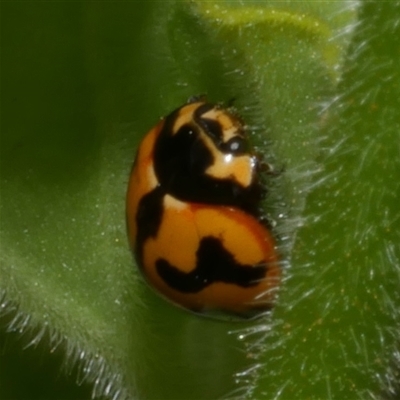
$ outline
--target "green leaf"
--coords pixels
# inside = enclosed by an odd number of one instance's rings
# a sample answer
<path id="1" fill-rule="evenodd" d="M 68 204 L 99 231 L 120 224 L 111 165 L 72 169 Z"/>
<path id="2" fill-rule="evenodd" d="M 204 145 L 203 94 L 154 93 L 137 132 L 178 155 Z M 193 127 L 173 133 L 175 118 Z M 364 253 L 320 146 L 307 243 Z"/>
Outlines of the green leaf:
<path id="1" fill-rule="evenodd" d="M 397 41 L 399 34 L 400 2 L 371 3 L 367 1 L 362 7 L 354 39 L 347 56 L 343 77 L 328 108 L 328 114 L 320 149 L 321 170 L 311 182 L 301 225 L 292 254 L 291 266 L 279 306 L 276 311 L 273 332 L 265 326 L 262 343 L 261 369 L 252 399 L 267 397 L 287 399 L 326 398 L 396 398 L 399 392 L 398 379 L 398 350 L 400 262 L 400 210 L 398 203 L 400 192 L 400 120 L 398 111 L 400 94 L 400 56 Z"/>
<path id="2" fill-rule="evenodd" d="M 257 398 L 339 398 L 394 392 L 396 340 L 399 263 L 399 212 L 395 202 L 399 193 L 398 115 L 398 3 L 365 3 L 356 24 L 355 2 L 172 2 L 3 3 L 1 168 L 0 287 L 7 330 L 24 334 L 23 346 L 41 344 L 35 356 L 50 359 L 54 347 L 61 354 L 74 378 L 93 383 L 94 397 L 165 399 L 211 398 L 242 396 Z M 259 152 L 282 173 L 268 180 L 270 194 L 264 206 L 279 241 L 285 275 L 279 303 L 271 316 L 257 322 L 230 323 L 203 318 L 176 308 L 159 298 L 142 282 L 128 248 L 125 230 L 125 191 L 135 151 L 141 138 L 159 119 L 194 95 L 205 93 L 211 101 L 224 102 L 235 97 L 238 110 L 248 124 Z M 13 394 L 13 383 L 22 380 L 17 370 L 15 377 L 1 373 L 1 386 Z M 346 48 L 355 25 L 357 33 L 345 58 Z"/>

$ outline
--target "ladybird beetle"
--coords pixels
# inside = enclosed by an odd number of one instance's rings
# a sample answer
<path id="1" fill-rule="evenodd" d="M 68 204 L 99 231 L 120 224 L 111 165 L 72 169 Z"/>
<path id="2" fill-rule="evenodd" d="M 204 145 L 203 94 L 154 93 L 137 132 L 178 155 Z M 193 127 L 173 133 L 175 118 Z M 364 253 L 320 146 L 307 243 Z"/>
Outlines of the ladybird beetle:
<path id="1" fill-rule="evenodd" d="M 137 263 L 148 283 L 164 296 L 176 304 L 199 313 L 226 313 L 245 318 L 256 317 L 272 307 L 280 277 L 279 261 L 272 235 L 260 219 L 260 203 L 264 192 L 258 180 L 259 160 L 249 151 L 244 126 L 239 117 L 228 109 L 197 99 L 180 107 L 163 119 L 145 136 L 140 145 L 132 169 L 127 194 L 127 227 L 130 246 L 135 255 Z"/>

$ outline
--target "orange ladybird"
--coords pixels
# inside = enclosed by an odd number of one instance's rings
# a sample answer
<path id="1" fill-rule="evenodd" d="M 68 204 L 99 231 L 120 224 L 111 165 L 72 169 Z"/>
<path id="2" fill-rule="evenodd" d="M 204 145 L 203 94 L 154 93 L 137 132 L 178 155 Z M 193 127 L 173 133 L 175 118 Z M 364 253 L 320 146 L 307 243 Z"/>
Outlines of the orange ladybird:
<path id="1" fill-rule="evenodd" d="M 129 242 L 141 270 L 148 283 L 164 296 L 180 306 L 199 313 L 225 313 L 245 318 L 256 317 L 272 307 L 280 279 L 279 261 L 274 240 L 268 228 L 260 220 L 260 203 L 264 193 L 258 179 L 259 160 L 249 150 L 244 127 L 239 118 L 227 109 L 201 100 L 195 100 L 177 109 L 158 123 L 144 138 L 138 150 L 130 178 L 127 195 L 127 223 Z"/>

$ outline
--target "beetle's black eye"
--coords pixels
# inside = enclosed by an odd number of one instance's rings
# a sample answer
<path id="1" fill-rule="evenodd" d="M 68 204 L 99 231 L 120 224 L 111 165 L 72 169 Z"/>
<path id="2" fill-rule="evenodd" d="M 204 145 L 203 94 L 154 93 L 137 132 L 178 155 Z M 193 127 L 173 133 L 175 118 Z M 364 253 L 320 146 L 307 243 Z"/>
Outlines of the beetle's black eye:
<path id="1" fill-rule="evenodd" d="M 248 152 L 248 145 L 247 140 L 241 137 L 237 136 L 232 138 L 221 146 L 224 153 L 228 153 L 236 155 L 240 155 L 244 154 Z"/>

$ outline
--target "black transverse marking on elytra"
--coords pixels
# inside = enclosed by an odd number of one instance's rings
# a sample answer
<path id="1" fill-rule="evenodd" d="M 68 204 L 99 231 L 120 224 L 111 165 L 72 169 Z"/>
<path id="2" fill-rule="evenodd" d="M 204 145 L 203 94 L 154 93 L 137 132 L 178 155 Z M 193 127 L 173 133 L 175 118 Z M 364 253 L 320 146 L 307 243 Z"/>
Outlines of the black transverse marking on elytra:
<path id="1" fill-rule="evenodd" d="M 137 234 L 135 248 L 135 256 L 138 260 L 138 264 L 141 265 L 142 261 L 143 245 L 146 240 L 150 237 L 154 237 L 156 236 L 162 220 L 163 214 L 163 199 L 164 193 L 161 187 L 157 187 L 144 196 L 143 196 L 139 203 L 136 218 Z"/>
<path id="2" fill-rule="evenodd" d="M 255 181 L 247 187 L 242 186 L 230 177 L 224 179 L 214 178 L 204 173 L 214 161 L 212 153 L 205 142 L 201 139 L 198 127 L 193 124 L 185 124 L 174 135 L 170 130 L 173 125 L 172 119 L 177 117 L 173 114 L 167 118 L 163 128 L 155 144 L 154 153 L 154 166 L 156 175 L 164 191 L 182 201 L 191 202 L 232 206 L 239 208 L 257 217 L 259 216 L 259 205 L 262 198 L 261 186 Z"/>
<path id="3" fill-rule="evenodd" d="M 197 264 L 195 269 L 188 273 L 183 272 L 164 259 L 158 259 L 156 263 L 157 272 L 164 281 L 172 288 L 178 291 L 188 293 L 195 293 L 216 282 L 222 282 L 236 285 L 242 287 L 248 287 L 257 285 L 259 280 L 264 278 L 267 272 L 267 264 L 263 264 L 254 266 L 250 265 L 244 265 L 237 263 L 232 254 L 225 249 L 220 240 L 211 236 L 202 239 L 199 247 L 196 253 L 197 259 Z"/>

